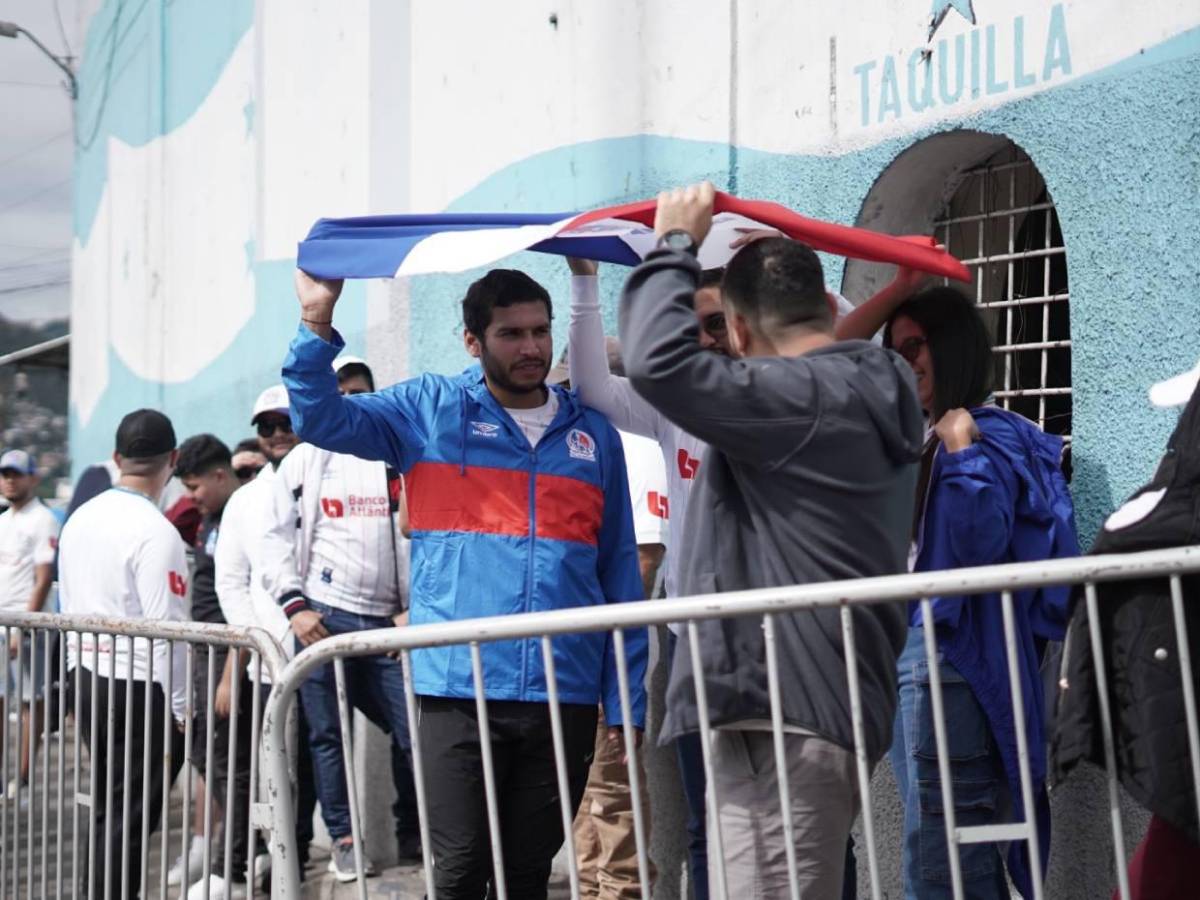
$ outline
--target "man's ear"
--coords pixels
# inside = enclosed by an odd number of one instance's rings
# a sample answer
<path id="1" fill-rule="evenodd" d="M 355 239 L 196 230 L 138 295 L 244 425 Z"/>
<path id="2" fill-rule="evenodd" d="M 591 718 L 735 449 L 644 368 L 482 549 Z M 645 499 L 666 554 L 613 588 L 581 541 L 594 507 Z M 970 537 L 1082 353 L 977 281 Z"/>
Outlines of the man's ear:
<path id="1" fill-rule="evenodd" d="M 727 305 L 726 312 L 731 348 L 735 356 L 744 357 L 750 344 L 751 330 L 748 320 L 738 312 Z"/>
<path id="2" fill-rule="evenodd" d="M 481 357 L 481 345 L 477 337 L 469 331 L 464 329 L 463 338 L 464 336 L 464 345 L 467 351 L 472 357 L 477 358 Z"/>

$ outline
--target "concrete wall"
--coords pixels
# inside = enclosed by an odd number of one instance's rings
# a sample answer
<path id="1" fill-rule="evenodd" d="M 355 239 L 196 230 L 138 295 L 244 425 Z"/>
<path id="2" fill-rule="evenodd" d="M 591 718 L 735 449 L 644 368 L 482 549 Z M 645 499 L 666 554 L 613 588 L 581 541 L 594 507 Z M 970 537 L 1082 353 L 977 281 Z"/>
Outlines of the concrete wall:
<path id="1" fill-rule="evenodd" d="M 1196 294 L 1200 284 L 1200 155 L 1200 7 L 1192 0 L 934 1 L 946 16 L 930 35 L 930 0 L 811 2 L 519 0 L 503 4 L 377 0 L 109 0 L 95 5 L 80 75 L 71 419 L 75 467 L 108 454 L 118 417 L 135 405 L 157 405 L 174 417 L 181 435 L 209 429 L 232 441 L 247 433 L 250 403 L 261 388 L 274 381 L 296 317 L 291 285 L 295 243 L 318 216 L 433 210 L 567 210 L 648 196 L 668 185 L 706 177 L 741 196 L 771 198 L 810 215 L 899 231 L 912 230 L 947 188 L 926 169 L 877 191 L 881 176 L 921 141 L 960 130 L 1012 140 L 1032 158 L 1057 204 L 1071 273 L 1076 497 L 1085 542 L 1116 502 L 1147 478 L 1175 418 L 1146 404 L 1146 386 L 1200 357 Z M 465 366 L 456 307 L 469 275 L 351 285 L 337 315 L 353 351 L 367 355 L 387 381 L 425 370 L 449 372 Z M 1103 832 L 1071 826 L 1056 837 L 1054 896 L 1100 896 L 1106 874 Z M 888 274 L 828 257 L 828 281 L 854 295 Z M 514 259 L 565 301 L 568 272 L 560 259 L 526 254 Z M 1059 821 L 1083 814 L 1090 789 L 1071 785 Z M 609 323 L 621 271 L 602 272 Z M 564 340 L 566 315 L 560 313 L 555 338 Z"/>

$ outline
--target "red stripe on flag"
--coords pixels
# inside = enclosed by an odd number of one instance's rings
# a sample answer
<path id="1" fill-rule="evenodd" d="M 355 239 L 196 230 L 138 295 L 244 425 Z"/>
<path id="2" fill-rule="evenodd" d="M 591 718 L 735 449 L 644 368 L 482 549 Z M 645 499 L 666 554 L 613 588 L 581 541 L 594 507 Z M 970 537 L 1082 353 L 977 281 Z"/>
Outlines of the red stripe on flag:
<path id="1" fill-rule="evenodd" d="M 859 228 L 808 218 L 774 202 L 741 199 L 719 191 L 715 194 L 714 213 L 728 212 L 741 215 L 775 229 L 820 251 L 868 261 L 896 264 L 965 282 L 970 282 L 970 273 L 960 261 L 944 250 L 937 250 L 935 239 L 925 236 L 897 237 Z M 590 211 L 573 219 L 562 231 L 567 231 L 604 219 L 622 219 L 653 227 L 657 200 L 648 200 Z"/>
<path id="2" fill-rule="evenodd" d="M 603 494 L 600 488 L 578 479 L 562 476 L 539 474 L 536 481 L 537 537 L 597 545 L 602 522 L 604 502 Z"/>
<path id="3" fill-rule="evenodd" d="M 458 531 L 521 536 L 529 535 L 529 473 L 516 470 L 470 466 L 463 474 L 457 464 L 423 463 L 415 465 L 405 478 L 410 524 L 414 530 L 431 531 Z"/>

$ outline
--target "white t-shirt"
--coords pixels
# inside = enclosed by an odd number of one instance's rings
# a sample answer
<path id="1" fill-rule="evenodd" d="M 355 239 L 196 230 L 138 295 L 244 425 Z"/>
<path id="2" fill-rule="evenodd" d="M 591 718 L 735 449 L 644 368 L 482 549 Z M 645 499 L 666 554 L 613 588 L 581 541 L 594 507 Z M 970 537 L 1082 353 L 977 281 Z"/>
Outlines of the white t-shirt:
<path id="1" fill-rule="evenodd" d="M 657 443 L 651 439 L 625 432 L 619 432 L 624 452 L 632 507 L 636 541 L 638 545 L 666 544 L 670 512 L 668 500 L 669 495 L 666 472 L 661 451 Z"/>
<path id="2" fill-rule="evenodd" d="M 53 564 L 59 533 L 59 525 L 54 515 L 40 499 L 33 498 L 19 510 L 11 507 L 0 515 L 0 611 L 26 611 L 35 580 L 35 566 Z"/>
<path id="3" fill-rule="evenodd" d="M 557 396 L 553 390 L 547 389 L 548 398 L 545 403 L 537 407 L 529 409 L 513 409 L 505 407 L 506 411 L 513 419 L 529 442 L 531 447 L 536 446 L 552 422 L 557 412 L 558 406 Z"/>
<path id="4" fill-rule="evenodd" d="M 388 616 L 396 614 L 400 608 L 397 574 L 398 563 L 385 463 L 368 461 L 346 454 L 332 454 L 324 468 L 308 566 L 303 591 L 307 597 L 334 607 L 365 615 Z"/>
<path id="5" fill-rule="evenodd" d="M 272 482 L 276 475 L 274 468 L 267 466 L 249 483 L 235 491 L 224 508 L 214 556 L 215 572 L 215 586 L 223 615 L 230 625 L 261 628 L 278 641 L 288 658 L 293 654 L 295 641 L 289 639 L 290 627 L 283 610 L 264 586 L 261 576 L 262 552 L 268 505 L 271 501 Z M 263 684 L 272 682 L 265 664 L 261 670 Z M 248 664 L 248 675 L 254 676 L 252 664 Z"/>
<path id="6" fill-rule="evenodd" d="M 188 621 L 186 602 L 188 573 L 184 544 L 177 531 L 148 497 L 116 486 L 102 493 L 78 508 L 61 531 L 59 558 L 60 611 L 67 615 L 118 617 L 156 621 Z M 132 657 L 133 677 L 146 682 L 148 674 L 165 688 L 168 664 L 172 666 L 172 710 L 176 720 L 184 717 L 186 646 L 176 641 L 172 658 L 168 661 L 167 641 L 155 641 L 152 674 L 149 663 L 149 641 L 135 638 Z M 106 677 L 113 671 L 117 680 L 127 677 L 130 664 L 129 639 L 109 636 L 83 634 L 81 650 L 78 634 L 71 634 L 68 641 L 68 663 L 71 668 L 81 664 L 91 671 L 94 643 L 98 649 L 97 674 Z"/>

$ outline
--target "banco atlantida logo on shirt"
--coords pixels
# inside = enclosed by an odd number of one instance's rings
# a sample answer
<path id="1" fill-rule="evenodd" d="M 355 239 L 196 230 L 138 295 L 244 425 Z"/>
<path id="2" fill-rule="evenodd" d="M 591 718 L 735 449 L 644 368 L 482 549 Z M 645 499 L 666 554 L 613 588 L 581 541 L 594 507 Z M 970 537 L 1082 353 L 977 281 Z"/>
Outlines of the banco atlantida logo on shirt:
<path id="1" fill-rule="evenodd" d="M 593 437 L 580 429 L 572 429 L 567 435 L 566 440 L 569 454 L 572 458 L 595 462 L 596 443 Z"/>

